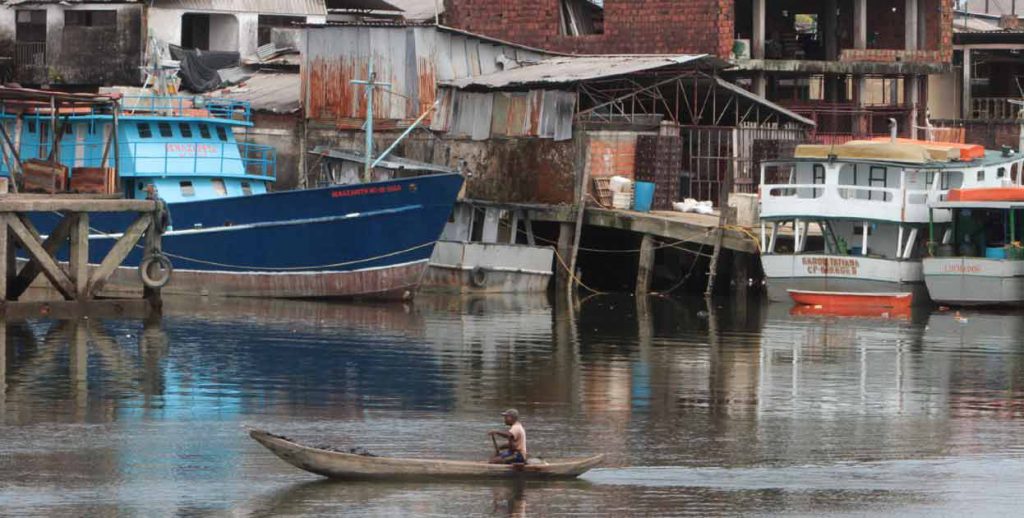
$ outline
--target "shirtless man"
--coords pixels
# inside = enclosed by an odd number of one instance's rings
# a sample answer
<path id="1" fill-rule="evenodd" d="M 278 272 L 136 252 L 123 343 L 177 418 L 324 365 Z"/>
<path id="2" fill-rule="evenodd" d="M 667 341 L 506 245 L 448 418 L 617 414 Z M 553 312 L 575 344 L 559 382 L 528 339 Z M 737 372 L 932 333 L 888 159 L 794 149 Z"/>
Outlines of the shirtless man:
<path id="1" fill-rule="evenodd" d="M 525 430 L 520 422 L 517 410 L 513 409 L 509 409 L 502 413 L 505 425 L 509 426 L 508 431 L 493 430 L 487 433 L 492 437 L 498 436 L 507 439 L 507 445 L 500 448 L 498 453 L 490 459 L 489 463 L 502 464 L 525 463 L 527 458 L 526 437 Z"/>

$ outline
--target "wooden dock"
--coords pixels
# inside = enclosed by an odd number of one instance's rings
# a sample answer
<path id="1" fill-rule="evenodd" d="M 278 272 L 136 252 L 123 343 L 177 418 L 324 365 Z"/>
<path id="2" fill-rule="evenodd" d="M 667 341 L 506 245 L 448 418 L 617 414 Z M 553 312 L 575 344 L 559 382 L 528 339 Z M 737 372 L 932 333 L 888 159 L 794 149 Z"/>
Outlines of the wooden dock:
<path id="1" fill-rule="evenodd" d="M 760 253 L 758 243 L 755 237 L 759 229 L 744 229 L 734 226 L 721 227 L 721 239 L 719 243 L 720 214 L 702 214 L 667 211 L 642 212 L 587 206 L 583 213 L 583 225 L 587 227 L 608 228 L 636 233 L 642 238 L 638 261 L 637 293 L 645 293 L 650 283 L 652 266 L 657 243 L 686 243 L 714 248 L 720 244 L 721 248 L 742 254 L 756 255 Z M 525 221 L 527 230 L 532 222 L 559 223 L 558 243 L 555 248 L 559 256 L 568 263 L 572 253 L 572 237 L 575 232 L 577 209 L 568 205 L 510 204 L 465 199 L 462 203 L 483 207 L 500 207 L 516 213 L 516 220 Z M 568 282 L 564 266 L 556 267 L 558 282 L 563 285 Z"/>
<path id="2" fill-rule="evenodd" d="M 108 196 L 61 194 L 55 195 L 30 194 L 2 194 L 0 198 L 0 258 L 6 258 L 0 281 L 1 302 L 6 311 L 8 304 L 19 300 L 41 274 L 64 300 L 80 303 L 94 301 L 112 274 L 139 243 L 143 241 L 144 257 L 153 257 L 160 254 L 160 208 L 156 201 L 113 198 Z M 127 228 L 117 230 L 118 239 L 98 265 L 89 267 L 90 213 L 109 213 L 113 212 L 136 213 L 135 218 Z M 39 213 L 60 213 L 61 219 L 47 235 L 42 235 L 32 222 L 31 215 Z M 159 305 L 160 289 L 146 287 L 143 298 L 153 305 Z M 65 248 L 69 251 L 67 261 L 61 262 L 56 255 Z M 19 249 L 24 260 L 20 269 L 17 257 Z"/>

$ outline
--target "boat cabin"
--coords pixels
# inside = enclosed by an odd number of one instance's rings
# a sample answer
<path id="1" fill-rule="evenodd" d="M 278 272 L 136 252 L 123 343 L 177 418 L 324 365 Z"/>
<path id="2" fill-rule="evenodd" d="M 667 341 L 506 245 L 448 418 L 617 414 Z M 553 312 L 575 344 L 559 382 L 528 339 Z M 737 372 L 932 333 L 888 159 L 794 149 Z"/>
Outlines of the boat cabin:
<path id="1" fill-rule="evenodd" d="M 154 185 L 163 200 L 173 203 L 266 193 L 276 176 L 276 152 L 272 147 L 238 142 L 234 129 L 252 127 L 248 103 L 229 100 L 150 95 L 121 97 L 119 111 L 69 108 L 52 110 L 48 107 L 3 106 L 0 110 L 0 121 L 21 161 L 36 159 L 60 163 L 67 167 L 69 177 L 73 178 L 77 171 L 106 167 L 116 164 L 121 190 L 126 198 L 146 198 L 146 185 Z M 0 175 L 9 177 L 14 160 L 2 160 L 0 164 Z M 116 126 L 118 139 L 107 139 Z"/>
<path id="2" fill-rule="evenodd" d="M 1021 186 L 1024 155 L 1008 151 L 980 151 L 970 160 L 962 159 L 960 147 L 947 148 L 937 142 L 919 146 L 904 143 L 898 146 L 870 143 L 857 146 L 809 146 L 809 151 L 798 148 L 795 159 L 763 163 L 761 172 L 760 211 L 763 253 L 824 253 L 832 255 L 858 255 L 889 259 L 919 259 L 926 254 L 924 232 L 928 224 L 947 224 L 952 220 L 949 211 L 930 211 L 932 204 L 946 200 L 949 190 L 982 187 Z M 792 246 L 777 248 L 779 232 L 793 235 Z"/>

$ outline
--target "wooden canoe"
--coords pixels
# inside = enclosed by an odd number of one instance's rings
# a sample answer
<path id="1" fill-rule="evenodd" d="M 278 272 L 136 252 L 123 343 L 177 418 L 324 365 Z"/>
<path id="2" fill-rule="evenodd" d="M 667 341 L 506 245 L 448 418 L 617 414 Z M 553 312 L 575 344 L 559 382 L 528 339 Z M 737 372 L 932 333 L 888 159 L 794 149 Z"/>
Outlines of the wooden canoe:
<path id="1" fill-rule="evenodd" d="M 787 291 L 795 303 L 804 305 L 831 309 L 846 308 L 862 308 L 909 309 L 912 303 L 912 293 L 907 292 L 893 293 L 847 292 L 813 291 L 791 289 Z"/>
<path id="2" fill-rule="evenodd" d="M 603 460 L 603 454 L 585 458 L 553 460 L 543 464 L 518 464 L 506 465 L 467 461 L 383 457 L 370 456 L 339 452 L 305 446 L 262 430 L 252 430 L 250 436 L 284 461 L 300 469 L 333 479 L 376 479 L 381 480 L 416 479 L 533 478 L 574 478 L 599 465 Z"/>

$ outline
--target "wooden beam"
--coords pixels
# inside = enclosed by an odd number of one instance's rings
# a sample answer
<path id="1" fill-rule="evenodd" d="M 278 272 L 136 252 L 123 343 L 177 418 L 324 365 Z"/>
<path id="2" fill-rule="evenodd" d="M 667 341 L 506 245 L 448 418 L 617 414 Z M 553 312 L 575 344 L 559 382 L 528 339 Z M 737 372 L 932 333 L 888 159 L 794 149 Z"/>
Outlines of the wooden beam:
<path id="1" fill-rule="evenodd" d="M 11 274 L 14 278 L 8 287 L 7 295 L 10 300 L 17 300 L 29 287 L 43 270 L 36 259 L 30 257 L 29 261 L 14 277 L 15 267 L 11 266 Z M 48 256 L 52 256 L 61 248 L 71 231 L 73 215 L 65 215 L 53 230 L 41 244 Z M 29 222 L 28 229 L 37 241 L 43 239 Z"/>
<path id="2" fill-rule="evenodd" d="M 74 218 L 71 228 L 70 239 L 69 264 L 71 276 L 75 283 L 77 297 L 81 300 L 87 298 L 88 294 L 87 290 L 89 278 L 88 266 L 89 252 L 89 213 L 76 213 L 68 216 L 68 218 Z"/>
<path id="3" fill-rule="evenodd" d="M 56 289 L 68 300 L 73 300 L 75 296 L 74 285 L 67 275 L 43 245 L 37 232 L 25 215 L 21 214 L 16 215 L 4 214 L 7 224 L 25 249 L 31 260 L 37 262 L 43 273 Z M 51 237 L 55 237 L 52 233 Z"/>
<path id="4" fill-rule="evenodd" d="M 14 273 L 6 268 L 7 264 L 6 259 L 9 244 L 7 239 L 8 233 L 6 219 L 0 219 L 0 258 L 4 259 L 2 263 L 4 267 L 0 273 L 0 300 L 6 302 L 7 298 L 8 280 Z M 3 385 L 0 383 L 0 390 L 2 390 Z M 0 365 L 0 371 L 4 367 Z"/>
<path id="5" fill-rule="evenodd" d="M 0 212 L 53 212 L 57 211 L 78 212 L 151 212 L 156 210 L 156 202 L 152 200 L 144 200 L 85 197 L 79 196 L 42 196 L 38 197 L 21 194 L 0 195 Z"/>
<path id="6" fill-rule="evenodd" d="M 638 262 L 638 268 L 636 282 L 635 293 L 638 298 L 647 295 L 649 291 L 655 256 L 655 238 L 650 234 L 644 234 L 642 238 Z"/>
<path id="7" fill-rule="evenodd" d="M 114 271 L 124 260 L 144 234 L 152 219 L 151 213 L 143 213 L 135 220 L 113 246 L 91 277 L 86 291 L 89 296 L 94 296 L 103 286 Z"/>

